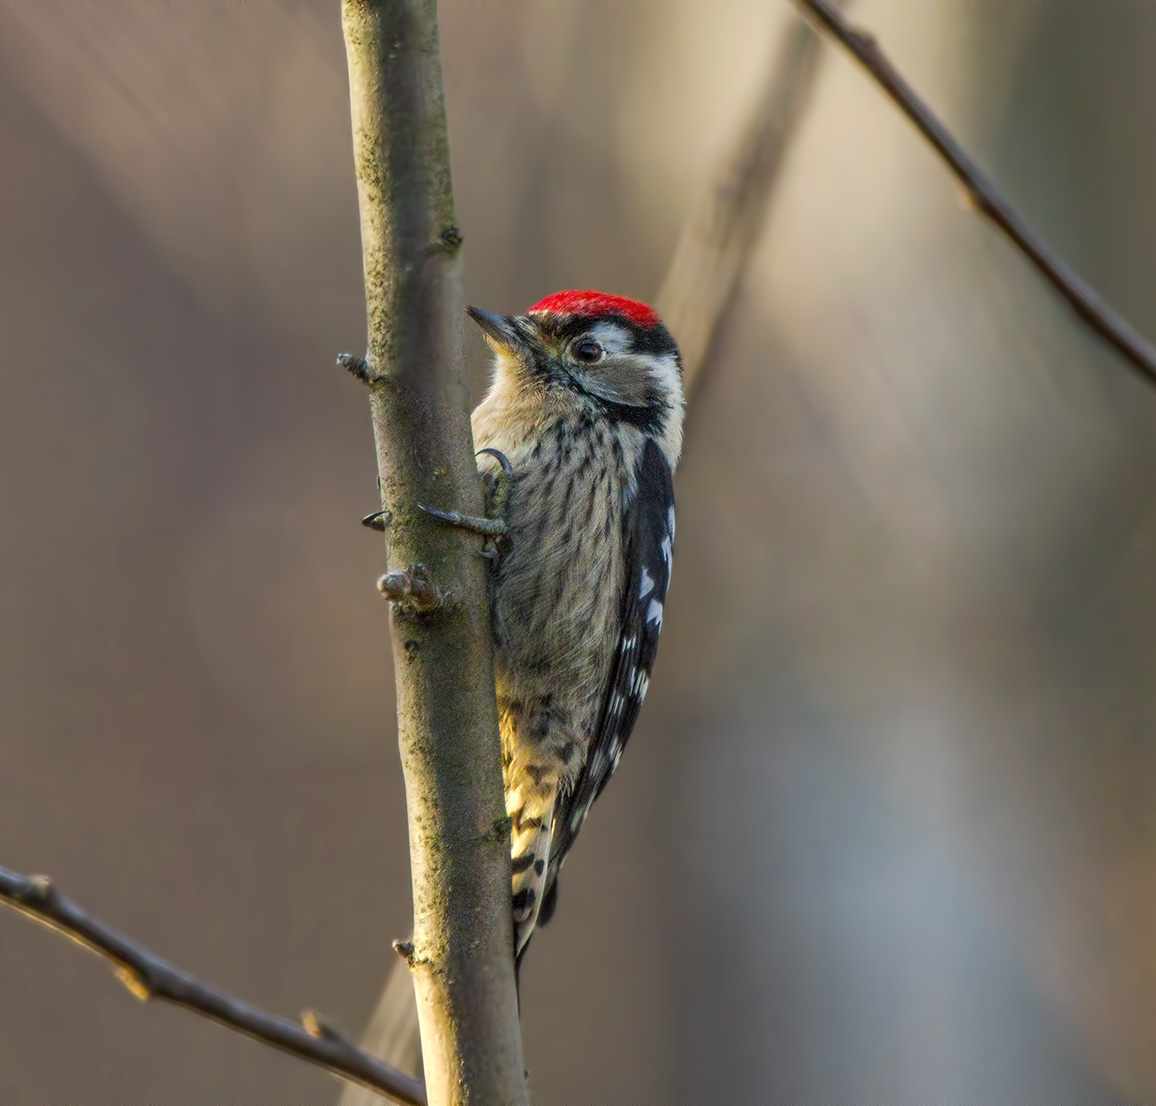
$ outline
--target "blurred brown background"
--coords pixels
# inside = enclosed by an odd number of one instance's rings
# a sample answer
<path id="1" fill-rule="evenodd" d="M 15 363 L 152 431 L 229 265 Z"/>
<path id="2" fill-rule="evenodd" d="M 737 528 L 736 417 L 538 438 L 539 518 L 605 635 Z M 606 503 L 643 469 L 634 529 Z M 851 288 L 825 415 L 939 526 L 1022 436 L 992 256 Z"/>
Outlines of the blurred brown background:
<path id="1" fill-rule="evenodd" d="M 558 919 L 535 943 L 522 992 L 536 1103 L 1156 1102 L 1156 693 L 1150 663 L 1156 620 L 1156 401 L 1061 308 L 1008 246 L 965 209 L 931 152 L 843 57 L 827 53 L 816 96 L 693 416 L 679 490 L 679 562 L 658 673 L 630 753 L 567 867 Z M 238 995 L 289 1014 L 312 1005 L 352 1032 L 366 1020 L 409 915 L 401 781 L 395 753 L 385 610 L 372 589 L 382 549 L 356 520 L 377 503 L 366 401 L 332 356 L 363 344 L 363 307 L 343 54 L 336 2 L 9 2 L 0 14 L 0 864 L 49 874 L 106 920 Z M 444 65 L 469 301 L 509 311 L 567 285 L 652 297 L 692 200 L 737 127 L 790 10 L 784 2 L 448 1 L 442 5 Z M 860 1 L 854 10 L 1039 229 L 1143 331 L 1156 336 L 1156 9 L 1150 5 Z M 13 915 L 0 914 L 0 1103 L 332 1103 L 330 1078 L 175 1011 L 136 1004 L 98 963 Z M 471 342 L 478 392 L 486 381 L 481 342 Z"/>

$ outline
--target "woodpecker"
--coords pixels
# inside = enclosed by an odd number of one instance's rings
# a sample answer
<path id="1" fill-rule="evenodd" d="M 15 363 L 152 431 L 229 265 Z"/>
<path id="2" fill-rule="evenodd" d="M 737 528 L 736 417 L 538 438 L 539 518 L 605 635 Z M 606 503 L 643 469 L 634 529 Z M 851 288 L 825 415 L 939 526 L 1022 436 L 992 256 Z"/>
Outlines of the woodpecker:
<path id="1" fill-rule="evenodd" d="M 497 702 L 502 745 L 506 807 L 512 823 L 514 947 L 519 967 L 535 926 L 548 922 L 556 903 L 559 871 L 593 803 L 613 773 L 637 719 L 654 664 L 671 570 L 675 517 L 672 476 L 681 451 L 684 404 L 681 357 L 673 339 L 652 308 L 630 299 L 587 289 L 551 294 L 520 315 L 503 316 L 468 307 L 495 355 L 491 388 L 471 418 L 479 460 L 505 524 L 491 576 Z"/>

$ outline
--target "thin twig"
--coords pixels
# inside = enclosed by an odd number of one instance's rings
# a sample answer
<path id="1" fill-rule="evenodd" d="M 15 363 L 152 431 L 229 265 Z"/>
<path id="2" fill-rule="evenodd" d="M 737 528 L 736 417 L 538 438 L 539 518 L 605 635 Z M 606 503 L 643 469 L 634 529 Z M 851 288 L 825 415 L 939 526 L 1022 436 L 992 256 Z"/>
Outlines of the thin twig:
<path id="1" fill-rule="evenodd" d="M 302 1025 L 268 1014 L 200 981 L 114 931 L 57 892 L 51 880 L 43 876 L 25 876 L 0 867 L 0 902 L 65 936 L 108 961 L 123 984 L 140 1000 L 152 999 L 176 1005 L 258 1041 L 292 1055 L 398 1102 L 420 1106 L 426 1102 L 423 1085 L 356 1047 L 309 1011 L 302 1015 Z"/>
<path id="2" fill-rule="evenodd" d="M 992 184 L 972 161 L 882 52 L 872 35 L 851 26 L 830 0 L 795 0 L 798 5 L 828 34 L 856 58 L 940 155 L 964 187 L 972 203 L 1026 255 L 1044 277 L 1094 332 L 1115 349 L 1147 384 L 1156 384 L 1156 349 L 1124 319 L 1108 306 L 1000 196 Z"/>
<path id="3" fill-rule="evenodd" d="M 817 68 L 820 41 L 805 22 L 793 20 L 785 30 L 735 146 L 723 160 L 689 215 L 656 300 L 656 308 L 679 343 L 684 369 L 684 386 L 690 398 L 703 368 L 715 334 L 759 238 L 759 229 L 792 138 L 811 98 Z"/>

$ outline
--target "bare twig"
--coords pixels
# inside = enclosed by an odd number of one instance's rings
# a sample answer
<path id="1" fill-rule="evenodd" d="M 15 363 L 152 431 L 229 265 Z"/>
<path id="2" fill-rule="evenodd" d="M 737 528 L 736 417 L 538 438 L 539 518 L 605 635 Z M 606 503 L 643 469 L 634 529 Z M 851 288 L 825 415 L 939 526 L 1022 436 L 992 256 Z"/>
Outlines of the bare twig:
<path id="1" fill-rule="evenodd" d="M 830 0 L 795 0 L 798 5 L 828 34 L 856 58 L 940 155 L 964 187 L 972 203 L 1022 251 L 1059 294 L 1094 332 L 1115 349 L 1147 384 L 1156 384 L 1156 348 L 1109 306 L 1012 209 L 886 57 L 870 34 L 852 27 Z"/>
<path id="2" fill-rule="evenodd" d="M 819 54 L 819 40 L 804 22 L 792 20 L 784 33 L 736 145 L 720 165 L 688 218 L 656 300 L 657 310 L 679 343 L 684 365 L 684 386 L 690 398 L 708 356 L 712 340 L 759 238 L 759 229 L 791 140 L 811 98 Z"/>
<path id="3" fill-rule="evenodd" d="M 426 1102 L 423 1085 L 358 1048 L 325 1024 L 312 1012 L 304 1013 L 301 1025 L 262 1011 L 200 981 L 102 924 L 60 893 L 46 876 L 26 876 L 0 868 L 0 901 L 68 938 L 111 963 L 119 979 L 137 998 L 174 1004 L 258 1041 L 292 1055 L 402 1104 L 422 1104 Z"/>
<path id="4" fill-rule="evenodd" d="M 445 525 L 419 505 L 434 504 L 479 518 L 483 513 L 482 488 L 471 439 L 463 352 L 460 235 L 455 224 L 439 56 L 435 0 L 342 0 L 342 17 L 349 69 L 354 153 L 361 217 L 368 324 L 368 356 L 342 361 L 368 386 L 387 536 L 388 569 L 381 587 L 390 598 L 399 741 L 406 787 L 415 918 L 409 966 L 417 995 L 427 1092 L 434 1106 L 463 1103 L 527 1104 L 512 950 L 510 842 L 503 790 L 485 566 L 478 537 Z"/>

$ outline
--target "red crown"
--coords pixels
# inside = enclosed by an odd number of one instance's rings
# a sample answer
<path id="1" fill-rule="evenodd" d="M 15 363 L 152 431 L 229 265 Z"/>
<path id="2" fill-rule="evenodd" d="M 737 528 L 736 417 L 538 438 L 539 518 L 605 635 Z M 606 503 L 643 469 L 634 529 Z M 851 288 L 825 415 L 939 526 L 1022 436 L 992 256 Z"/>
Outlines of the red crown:
<path id="1" fill-rule="evenodd" d="M 636 325 L 647 327 L 658 325 L 661 321 L 652 308 L 635 300 L 594 290 L 569 290 L 557 292 L 546 297 L 528 309 L 530 313 L 537 312 L 554 312 L 566 314 L 598 316 L 608 314 L 615 314 L 624 317 Z"/>

